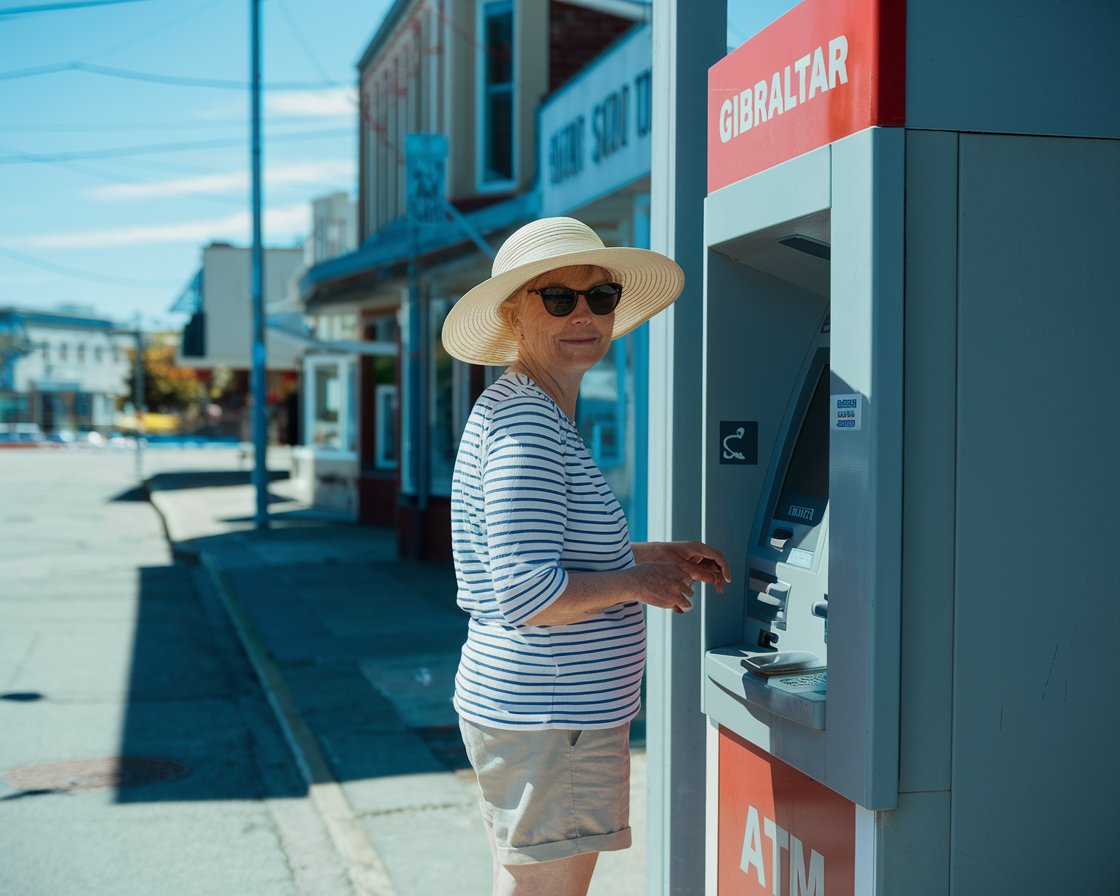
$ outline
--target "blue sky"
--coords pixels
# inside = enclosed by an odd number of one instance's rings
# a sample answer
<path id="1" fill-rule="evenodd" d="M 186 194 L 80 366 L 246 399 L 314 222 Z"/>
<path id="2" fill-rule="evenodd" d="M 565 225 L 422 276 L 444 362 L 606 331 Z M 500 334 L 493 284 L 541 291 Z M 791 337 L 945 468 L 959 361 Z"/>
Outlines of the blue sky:
<path id="1" fill-rule="evenodd" d="M 167 311 L 198 266 L 201 248 L 212 240 L 249 244 L 249 1 L 237 0 L 0 0 L 0 306 L 48 308 L 74 304 L 125 322 L 138 314 L 146 326 L 180 325 L 182 318 Z M 308 230 L 309 200 L 334 190 L 356 193 L 356 62 L 376 30 L 391 0 L 267 0 L 261 4 L 264 152 L 264 241 L 269 246 L 298 246 Z M 728 41 L 736 46 L 794 4 L 792 0 L 729 0 Z"/>
<path id="2" fill-rule="evenodd" d="M 249 0 L 150 0 L 7 15 L 6 10 L 54 5 L 45 0 L 0 1 L 0 176 L 0 304 L 48 308 L 67 303 L 87 305 L 111 317 L 130 318 L 138 312 L 148 324 L 177 319 L 166 312 L 197 267 L 201 247 L 214 239 L 249 244 L 249 92 L 245 86 L 249 79 Z M 336 190 L 356 192 L 356 63 L 389 5 L 388 0 L 268 0 L 262 4 L 262 82 L 291 86 L 264 91 L 265 245 L 297 245 L 308 230 L 309 199 Z M 186 80 L 186 84 L 140 80 L 150 75 Z M 214 80 L 217 86 L 194 86 L 190 79 Z M 84 69 L 51 71 L 78 62 Z"/>

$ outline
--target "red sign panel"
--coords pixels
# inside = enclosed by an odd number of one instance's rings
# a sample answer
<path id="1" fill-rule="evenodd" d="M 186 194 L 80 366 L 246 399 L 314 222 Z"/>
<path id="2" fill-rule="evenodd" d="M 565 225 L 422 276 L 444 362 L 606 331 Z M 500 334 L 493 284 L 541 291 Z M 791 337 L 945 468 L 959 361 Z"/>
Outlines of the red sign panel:
<path id="1" fill-rule="evenodd" d="M 872 126 L 900 126 L 904 123 L 905 31 L 905 0 L 805 0 L 708 70 L 708 189 L 709 193 L 820 146 Z"/>
<path id="2" fill-rule="evenodd" d="M 792 896 L 855 896 L 855 804 L 722 727 L 719 734 L 718 853 L 718 896 L 772 896 L 777 893 Z"/>

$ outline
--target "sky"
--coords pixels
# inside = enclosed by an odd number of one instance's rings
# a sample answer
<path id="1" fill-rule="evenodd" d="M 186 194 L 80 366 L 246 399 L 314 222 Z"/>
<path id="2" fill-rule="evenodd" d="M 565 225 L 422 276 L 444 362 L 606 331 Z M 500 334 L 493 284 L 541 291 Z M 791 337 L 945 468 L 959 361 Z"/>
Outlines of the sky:
<path id="1" fill-rule="evenodd" d="M 181 325 L 182 317 L 167 312 L 199 266 L 202 247 L 215 240 L 250 245 L 250 0 L 100 0 L 0 0 L 0 293 L 0 306 L 47 308 L 77 304 L 119 321 L 141 316 L 144 326 Z M 357 194 L 356 63 L 388 8 L 390 0 L 267 0 L 261 3 L 261 53 L 264 202 L 263 238 L 266 246 L 298 246 L 309 229 L 310 199 L 336 191 Z"/>
<path id="2" fill-rule="evenodd" d="M 68 305 L 121 322 L 140 320 L 145 328 L 181 327 L 186 318 L 168 311 L 199 267 L 202 247 L 215 240 L 250 245 L 250 0 L 0 0 L 0 307 L 54 309 Z M 261 9 L 263 240 L 266 246 L 299 246 L 310 228 L 310 200 L 331 192 L 357 193 L 357 64 L 392 0 L 262 0 Z M 736 46 L 792 6 L 796 0 L 728 0 L 728 43 Z"/>

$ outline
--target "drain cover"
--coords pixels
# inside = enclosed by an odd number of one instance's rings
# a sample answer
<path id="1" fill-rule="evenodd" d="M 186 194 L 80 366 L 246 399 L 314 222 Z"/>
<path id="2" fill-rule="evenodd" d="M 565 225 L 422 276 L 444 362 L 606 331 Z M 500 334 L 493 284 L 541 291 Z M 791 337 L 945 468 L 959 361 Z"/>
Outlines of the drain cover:
<path id="1" fill-rule="evenodd" d="M 174 780 L 182 777 L 188 772 L 184 765 L 171 759 L 152 757 L 109 757 L 109 758 L 77 760 L 27 766 L 8 772 L 5 776 L 11 787 L 24 791 L 83 791 L 113 788 L 118 789 Z"/>

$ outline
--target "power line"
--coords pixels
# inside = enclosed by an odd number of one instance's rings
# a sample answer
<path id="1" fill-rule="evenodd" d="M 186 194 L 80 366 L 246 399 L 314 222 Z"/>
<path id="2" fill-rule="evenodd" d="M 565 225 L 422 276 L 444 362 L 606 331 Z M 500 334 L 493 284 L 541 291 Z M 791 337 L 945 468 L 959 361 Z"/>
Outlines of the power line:
<path id="1" fill-rule="evenodd" d="M 201 141 L 182 141 L 174 143 L 156 144 L 54 153 L 15 153 L 0 157 L 0 165 L 27 163 L 49 163 L 74 161 L 84 159 L 100 159 L 136 155 L 241 146 L 246 141 L 236 138 Z M 353 128 L 341 129 L 326 129 L 277 134 L 268 137 L 269 142 L 281 142 L 329 138 L 354 135 Z"/>
<path id="2" fill-rule="evenodd" d="M 93 124 L 78 124 L 71 122 L 30 123 L 26 122 L 0 121 L 0 131 L 15 131 L 23 134 L 36 132 L 51 133 L 97 133 L 101 132 L 116 133 L 123 131 L 196 130 L 238 128 L 243 130 L 247 128 L 245 116 L 229 118 L 219 118 L 191 121 L 106 121 Z M 294 124 L 320 122 L 326 117 L 340 117 L 340 115 L 327 116 L 311 114 L 272 114 L 268 116 L 270 124 Z"/>
<path id="3" fill-rule="evenodd" d="M 138 2 L 148 2 L 148 0 L 71 0 L 73 2 L 40 4 L 34 6 L 18 7 L 0 10 L 0 17 L 19 15 L 42 12 L 63 11 L 80 8 Z"/>
<path id="4" fill-rule="evenodd" d="M 322 77 L 328 81 L 332 79 L 312 50 L 284 0 L 277 0 L 279 8 L 289 25 L 297 41 L 303 49 L 305 54 Z"/>
<path id="5" fill-rule="evenodd" d="M 145 40 L 153 35 L 179 24 L 211 8 L 225 0 L 209 0 L 185 12 L 149 29 L 85 57 L 87 61 L 113 54 L 124 48 L 134 45 Z"/>
<path id="6" fill-rule="evenodd" d="M 144 182 L 132 177 L 118 174 L 114 172 L 71 161 L 60 160 L 42 163 L 58 166 L 98 180 L 105 180 L 115 183 L 130 185 L 136 185 Z M 227 205 L 244 206 L 244 199 L 233 196 L 201 191 L 192 191 L 189 195 L 191 199 L 197 199 Z M 135 168 L 140 160 L 132 159 L 129 164 Z M 10 148 L 1 146 L 0 150 L 11 152 Z M 190 166 L 194 170 L 207 170 L 194 166 Z M 166 170 L 166 166 L 160 165 L 161 170 Z"/>
<path id="7" fill-rule="evenodd" d="M 167 288 L 176 285 L 179 281 L 161 280 L 147 280 L 128 278 L 88 271 L 57 264 L 4 247 L 0 246 L 0 254 L 22 263 L 52 272 L 90 281 L 137 288 Z"/>
<path id="8" fill-rule="evenodd" d="M 176 86 L 242 90 L 249 90 L 247 82 L 230 80 L 167 75 L 123 69 L 76 61 L 71 61 L 23 69 L 0 72 L 0 80 L 12 80 L 73 71 L 110 77 Z M 274 91 L 319 89 L 326 87 L 350 86 L 337 81 L 318 82 L 276 82 L 262 85 L 262 89 Z"/>

